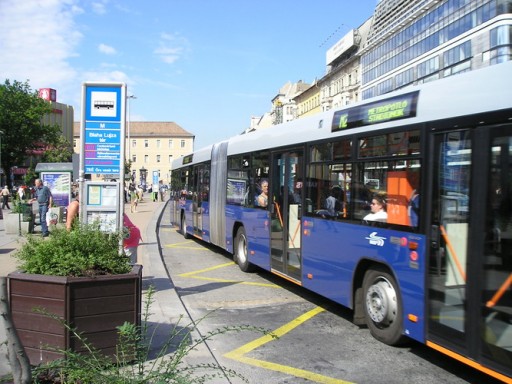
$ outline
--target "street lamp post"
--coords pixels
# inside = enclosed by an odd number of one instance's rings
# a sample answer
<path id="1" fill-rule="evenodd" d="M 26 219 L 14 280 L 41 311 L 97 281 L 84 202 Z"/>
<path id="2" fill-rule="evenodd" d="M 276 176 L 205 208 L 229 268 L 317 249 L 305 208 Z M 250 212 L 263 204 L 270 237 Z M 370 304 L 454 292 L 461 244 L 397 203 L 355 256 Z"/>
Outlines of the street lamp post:
<path id="1" fill-rule="evenodd" d="M 130 101 L 131 99 L 135 99 L 138 98 L 134 95 L 129 95 L 128 97 L 127 95 L 128 105 L 128 125 L 127 129 L 128 145 L 128 161 L 131 161 L 131 151 L 130 132 L 130 127 L 131 115 L 130 117 L 131 110 Z"/>
<path id="2" fill-rule="evenodd" d="M 2 151 L 1 153 L 2 146 L 1 142 L 2 136 L 4 133 L 4 132 L 0 130 L 0 169 L 2 173 L 0 173 L 0 185 L 3 185 L 2 181 L 3 179 L 4 172 L 2 166 L 2 155 L 1 157 Z"/>

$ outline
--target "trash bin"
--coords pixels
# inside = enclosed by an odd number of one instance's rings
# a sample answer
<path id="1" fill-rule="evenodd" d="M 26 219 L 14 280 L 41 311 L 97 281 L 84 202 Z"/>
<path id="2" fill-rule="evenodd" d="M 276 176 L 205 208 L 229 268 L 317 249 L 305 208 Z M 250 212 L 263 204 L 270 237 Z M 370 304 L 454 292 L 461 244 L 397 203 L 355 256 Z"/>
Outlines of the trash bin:
<path id="1" fill-rule="evenodd" d="M 32 207 L 32 203 L 20 203 L 22 208 L 21 211 L 22 217 L 22 221 L 25 222 L 30 222 L 34 219 L 33 214 Z"/>

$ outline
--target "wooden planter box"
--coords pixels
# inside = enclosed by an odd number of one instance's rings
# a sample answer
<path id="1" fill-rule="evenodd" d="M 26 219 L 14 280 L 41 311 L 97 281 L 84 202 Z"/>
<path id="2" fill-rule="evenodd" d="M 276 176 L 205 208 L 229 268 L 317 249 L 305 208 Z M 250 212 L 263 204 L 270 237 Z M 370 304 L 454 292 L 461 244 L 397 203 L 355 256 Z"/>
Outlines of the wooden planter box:
<path id="1" fill-rule="evenodd" d="M 8 274 L 8 287 L 11 313 L 15 327 L 32 365 L 36 365 L 64 357 L 61 351 L 70 349 L 79 352 L 85 351 L 82 343 L 59 321 L 33 311 L 34 308 L 44 308 L 46 312 L 59 316 L 67 324 L 74 328 L 95 348 L 107 356 L 115 355 L 118 338 L 116 327 L 126 322 L 141 325 L 142 266 L 136 264 L 128 274 L 99 276 L 94 278 L 84 277 L 65 277 L 38 275 L 16 272 Z"/>

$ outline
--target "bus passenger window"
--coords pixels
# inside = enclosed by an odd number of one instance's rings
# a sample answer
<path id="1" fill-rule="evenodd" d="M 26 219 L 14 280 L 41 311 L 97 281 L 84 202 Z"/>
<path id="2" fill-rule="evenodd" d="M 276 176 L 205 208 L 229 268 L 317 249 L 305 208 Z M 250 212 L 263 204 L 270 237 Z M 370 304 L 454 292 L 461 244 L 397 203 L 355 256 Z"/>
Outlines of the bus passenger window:
<path id="1" fill-rule="evenodd" d="M 403 160 L 399 161 L 377 161 L 364 163 L 359 171 L 359 182 L 353 182 L 354 200 L 350 203 L 355 205 L 354 209 L 360 208 L 358 219 L 368 221 L 366 217 L 370 212 L 375 213 L 376 206 L 380 205 L 379 198 L 385 199 L 383 207 L 387 216 L 386 223 L 392 226 L 404 226 L 414 230 L 418 228 L 419 223 L 420 205 L 419 186 L 420 164 L 419 160 Z M 365 206 L 364 201 L 369 202 Z"/>
<path id="2" fill-rule="evenodd" d="M 269 184 L 267 179 L 262 179 L 258 185 L 257 194 L 255 201 L 255 206 L 260 207 L 266 208 L 268 205 L 268 198 Z"/>
<path id="3" fill-rule="evenodd" d="M 250 187 L 251 191 L 249 200 L 251 205 L 252 206 L 264 209 L 268 206 L 269 170 L 270 166 L 269 153 L 268 151 L 264 151 L 253 154 L 251 158 L 250 181 L 251 179 Z"/>
<path id="4" fill-rule="evenodd" d="M 330 164 L 329 166 L 318 164 L 312 164 L 308 166 L 308 178 L 306 182 L 306 213 L 321 217 L 326 219 L 339 220 L 348 218 L 347 209 L 347 191 L 349 186 L 351 171 L 351 164 Z"/>

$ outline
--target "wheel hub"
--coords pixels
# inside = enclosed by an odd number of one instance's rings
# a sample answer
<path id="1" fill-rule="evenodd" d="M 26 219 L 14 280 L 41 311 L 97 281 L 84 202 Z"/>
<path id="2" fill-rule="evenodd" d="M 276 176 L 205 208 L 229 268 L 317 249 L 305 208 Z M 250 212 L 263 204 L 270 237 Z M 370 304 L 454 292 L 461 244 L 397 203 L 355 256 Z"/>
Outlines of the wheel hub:
<path id="1" fill-rule="evenodd" d="M 381 280 L 369 288 L 366 297 L 366 303 L 367 311 L 372 321 L 378 324 L 386 325 L 393 321 L 396 317 L 397 310 L 396 295 L 393 288 L 390 283 L 384 280 Z"/>

